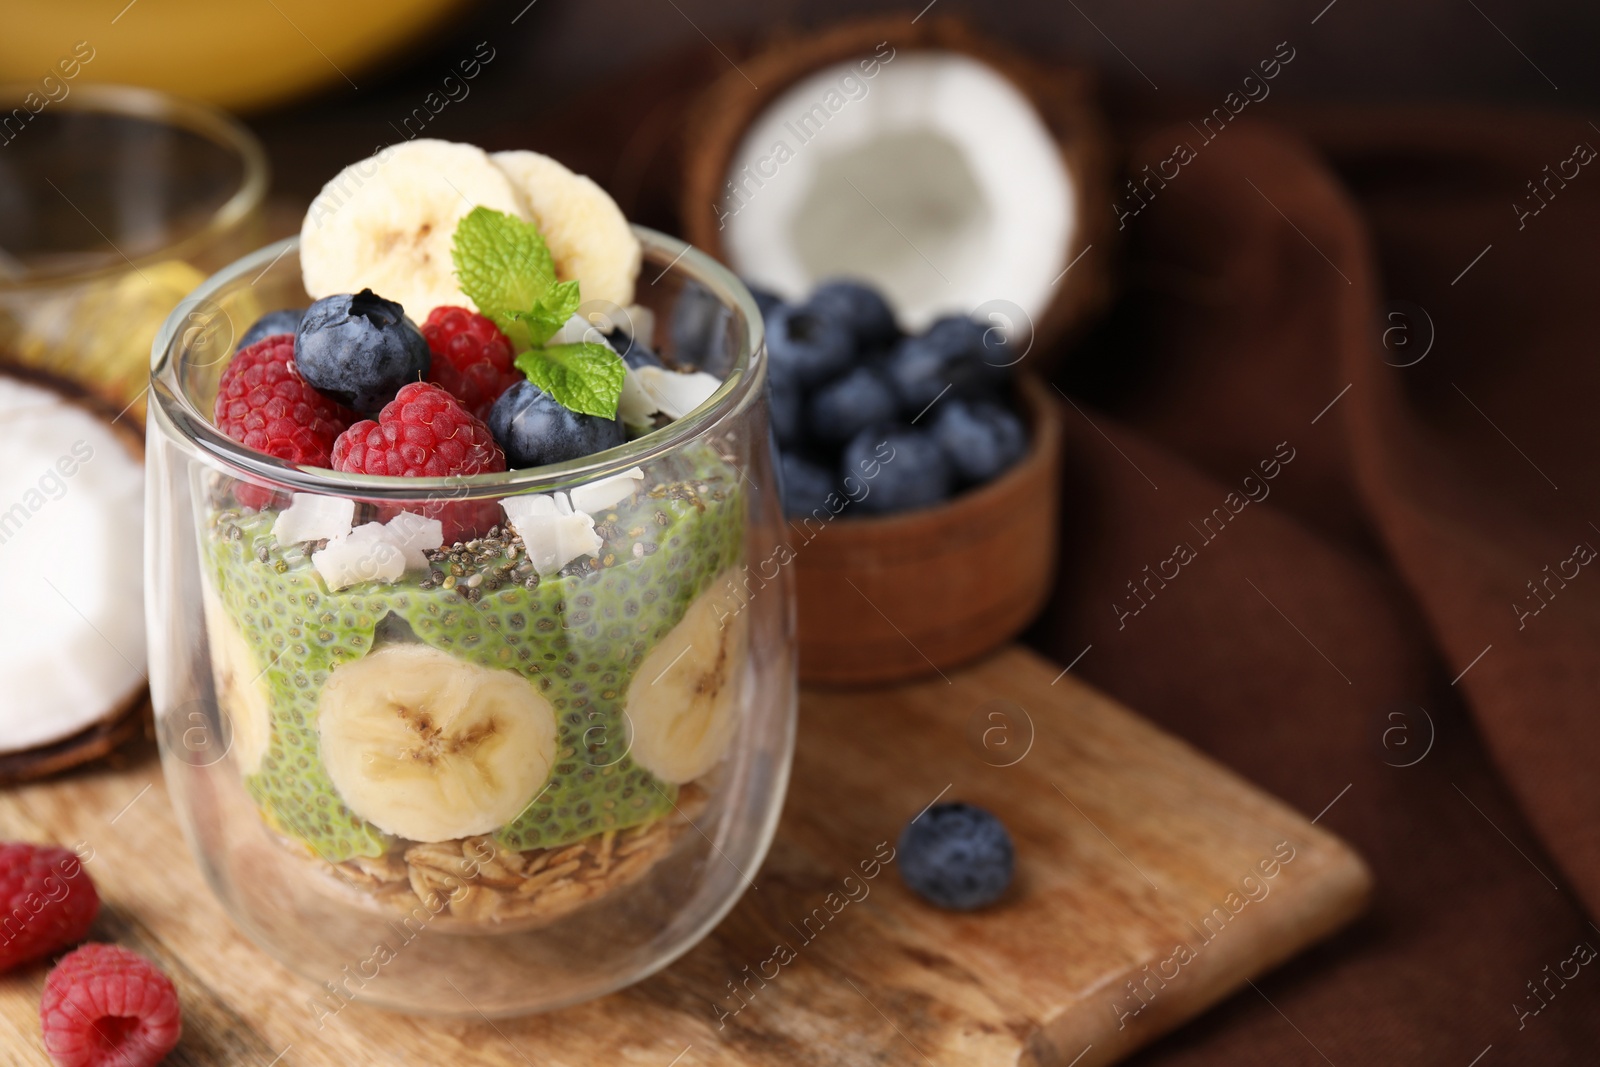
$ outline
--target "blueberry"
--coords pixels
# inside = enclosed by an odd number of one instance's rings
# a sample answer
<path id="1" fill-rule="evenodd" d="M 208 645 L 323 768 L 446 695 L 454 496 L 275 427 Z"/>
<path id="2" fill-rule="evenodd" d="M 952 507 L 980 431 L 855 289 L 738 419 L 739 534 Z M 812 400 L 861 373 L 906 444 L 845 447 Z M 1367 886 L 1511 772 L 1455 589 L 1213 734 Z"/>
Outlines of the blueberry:
<path id="1" fill-rule="evenodd" d="M 506 454 L 508 467 L 514 469 L 542 466 L 589 455 L 625 443 L 626 431 L 620 417 L 610 419 L 574 412 L 558 403 L 531 382 L 523 380 L 513 385 L 493 405 L 488 422 L 491 432 Z"/>
<path id="2" fill-rule="evenodd" d="M 774 309 L 783 303 L 782 299 L 771 291 L 747 282 L 747 287 L 764 319 Z"/>
<path id="3" fill-rule="evenodd" d="M 407 383 L 425 379 L 431 366 L 427 341 L 398 304 L 363 289 L 360 293 L 329 296 L 313 303 L 307 310 L 296 332 L 294 359 L 302 377 L 321 392 L 364 415 L 374 415 Z"/>
<path id="4" fill-rule="evenodd" d="M 909 417 L 915 417 L 949 388 L 960 396 L 992 396 L 1000 392 L 1010 379 L 1009 358 L 995 339 L 999 334 L 963 317 L 949 317 L 935 322 L 923 335 L 904 338 L 896 344 L 888 360 L 888 372 L 902 405 L 902 413 Z"/>
<path id="5" fill-rule="evenodd" d="M 952 491 L 953 476 L 947 459 L 931 435 L 916 428 L 879 423 L 862 431 L 844 448 L 842 474 L 862 481 L 868 488 L 856 505 L 865 514 L 885 514 L 933 505 L 946 499 Z"/>
<path id="6" fill-rule="evenodd" d="M 807 303 L 811 309 L 843 323 L 861 347 L 888 345 L 900 335 L 892 309 L 878 290 L 861 281 L 841 278 L 825 282 L 814 291 Z"/>
<path id="7" fill-rule="evenodd" d="M 832 471 L 793 452 L 785 452 L 780 457 L 782 501 L 785 515 L 799 517 L 811 515 L 820 510 L 827 516 L 833 512 L 827 505 L 827 497 L 837 491 L 837 483 Z"/>
<path id="8" fill-rule="evenodd" d="M 807 428 L 818 440 L 843 444 L 869 426 L 893 420 L 897 410 L 896 397 L 881 373 L 868 366 L 860 366 L 819 388 L 812 396 L 807 407 Z"/>
<path id="9" fill-rule="evenodd" d="M 1022 457 L 1026 449 L 1026 434 L 1020 419 L 1012 412 L 995 403 L 946 398 L 936 408 L 930 431 L 942 449 L 959 479 L 968 484 L 980 484 L 991 480 Z"/>
<path id="10" fill-rule="evenodd" d="M 698 282 L 690 281 L 685 283 L 673 305 L 669 326 L 672 355 L 677 366 L 703 370 L 724 379 L 732 369 L 734 352 L 728 327 L 731 312 L 714 293 Z"/>
<path id="11" fill-rule="evenodd" d="M 644 341 L 634 338 L 618 327 L 603 335 L 606 343 L 623 358 L 628 367 L 636 369 L 644 366 L 665 367 L 664 363 L 657 354 L 646 345 Z"/>
<path id="12" fill-rule="evenodd" d="M 802 425 L 803 393 L 789 372 L 769 362 L 767 386 L 770 421 L 776 440 L 781 447 L 792 448 L 800 444 L 804 437 Z"/>
<path id="13" fill-rule="evenodd" d="M 801 306 L 781 305 L 767 317 L 767 348 L 773 363 L 792 373 L 799 384 L 809 388 L 820 384 L 840 374 L 850 366 L 854 352 L 851 334 L 841 322 Z"/>
<path id="14" fill-rule="evenodd" d="M 295 333 L 307 309 L 297 309 L 289 308 L 271 312 L 258 319 L 239 339 L 236 348 L 241 350 L 270 336 Z"/>
<path id="15" fill-rule="evenodd" d="M 1014 846 L 1007 830 L 997 817 L 982 808 L 963 803 L 944 803 L 931 807 L 907 824 L 899 839 L 897 858 L 902 879 L 911 890 L 938 907 L 954 910 L 972 910 L 991 904 L 1003 895 L 1013 879 L 1015 863 Z"/>

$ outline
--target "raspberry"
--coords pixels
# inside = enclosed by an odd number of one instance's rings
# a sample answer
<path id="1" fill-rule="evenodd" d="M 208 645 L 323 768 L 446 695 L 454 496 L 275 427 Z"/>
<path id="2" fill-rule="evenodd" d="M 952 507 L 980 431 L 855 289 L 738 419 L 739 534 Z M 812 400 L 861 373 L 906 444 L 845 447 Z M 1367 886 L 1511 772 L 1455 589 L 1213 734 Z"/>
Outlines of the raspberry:
<path id="1" fill-rule="evenodd" d="M 237 352 L 221 376 L 214 411 L 214 421 L 227 436 L 251 448 L 303 466 L 328 467 L 334 441 L 356 416 L 303 381 L 294 363 L 294 335 L 279 334 L 265 339 Z"/>
<path id="2" fill-rule="evenodd" d="M 19 843 L 0 844 L 0 921 L 0 971 L 48 954 L 84 938 L 101 904 L 94 886 L 75 854 L 65 849 Z"/>
<path id="3" fill-rule="evenodd" d="M 59 1067 L 153 1067 L 177 1045 L 181 1032 L 180 1006 L 175 988 L 168 977 L 140 954 L 117 945 L 90 943 L 63 957 L 47 978 L 40 1005 L 40 1017 L 46 1050 Z"/>
<path id="4" fill-rule="evenodd" d="M 486 421 L 494 402 L 504 391 L 525 377 L 514 368 L 511 342 L 493 322 L 482 314 L 461 307 L 441 306 L 433 309 L 421 329 L 433 357 L 428 378 L 446 389 L 477 417 Z"/>
<path id="5" fill-rule="evenodd" d="M 458 400 L 434 383 L 418 382 L 401 387 L 394 400 L 383 408 L 376 423 L 366 419 L 354 424 L 335 441 L 331 457 L 335 471 L 405 477 L 437 477 L 506 471 L 505 457 L 484 423 L 467 411 Z M 469 539 L 498 521 L 499 507 L 492 501 L 459 501 L 392 510 L 420 510 L 425 516 L 441 519 L 446 544 Z"/>

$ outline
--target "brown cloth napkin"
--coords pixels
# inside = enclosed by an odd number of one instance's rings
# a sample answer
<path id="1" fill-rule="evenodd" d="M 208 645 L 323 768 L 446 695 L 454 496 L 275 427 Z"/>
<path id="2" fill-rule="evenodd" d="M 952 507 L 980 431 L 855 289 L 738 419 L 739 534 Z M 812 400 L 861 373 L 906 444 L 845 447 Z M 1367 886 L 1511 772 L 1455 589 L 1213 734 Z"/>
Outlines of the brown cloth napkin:
<path id="1" fill-rule="evenodd" d="M 1121 295 L 1103 325 L 1070 348 L 1028 357 L 1070 398 L 1060 575 L 1051 605 L 1028 639 L 1076 672 L 1350 840 L 1372 866 L 1378 884 L 1370 913 L 1353 926 L 1132 1059 L 1165 1066 L 1600 1064 L 1600 959 L 1577 962 L 1600 938 L 1600 748 L 1600 567 L 1575 562 L 1577 545 L 1600 547 L 1600 364 L 1588 335 L 1599 326 L 1600 168 L 1572 162 L 1577 144 L 1600 146 L 1600 131 L 1581 121 L 1481 113 L 1442 117 L 1372 110 L 1297 118 L 1294 129 L 1236 120 L 1209 142 L 1187 124 L 1130 134 L 1128 175 L 1171 174 L 1177 144 L 1194 154 L 1171 179 L 1140 186 L 1114 250 Z M 503 147 L 537 144 L 608 186 L 632 218 L 673 232 L 681 116 L 721 59 L 707 52 L 601 91 L 559 117 L 506 125 Z M 646 115 L 621 142 L 593 135 L 594 115 Z"/>
<path id="2" fill-rule="evenodd" d="M 1084 676 L 1346 837 L 1371 863 L 1378 885 L 1372 911 L 1355 926 L 1134 1059 L 1149 1064 L 1592 1064 L 1600 1061 L 1600 829 L 1600 565 L 1600 364 L 1594 358 L 1600 170 L 1576 162 L 1600 137 L 1586 122 L 1522 117 L 1410 118 L 1374 113 L 1307 123 L 1313 141 L 1284 128 L 1238 121 L 1208 143 L 1185 123 L 1141 138 L 1127 171 L 1171 175 L 1177 144 L 1194 154 L 1170 180 L 1124 190 L 1123 294 L 1109 319 L 1053 376 L 1071 401 L 1060 582 L 1033 640 Z"/>

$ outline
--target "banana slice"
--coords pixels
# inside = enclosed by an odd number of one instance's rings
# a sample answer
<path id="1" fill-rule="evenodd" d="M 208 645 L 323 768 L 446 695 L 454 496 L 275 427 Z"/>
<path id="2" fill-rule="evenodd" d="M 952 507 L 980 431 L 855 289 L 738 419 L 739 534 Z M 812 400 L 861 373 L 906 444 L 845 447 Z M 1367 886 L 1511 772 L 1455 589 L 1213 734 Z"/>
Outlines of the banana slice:
<path id="1" fill-rule="evenodd" d="M 412 321 L 421 323 L 432 309 L 443 304 L 476 308 L 457 283 L 450 251 L 457 222 L 478 205 L 526 218 L 526 208 L 510 181 L 481 149 L 468 145 L 421 138 L 383 149 L 379 154 L 345 168 L 327 184 L 313 202 L 302 224 L 300 251 L 304 288 L 313 299 L 367 288 L 401 304 Z"/>
<path id="2" fill-rule="evenodd" d="M 747 624 L 738 602 L 723 590 L 729 587 L 729 575 L 724 573 L 688 609 L 684 617 L 645 658 L 631 682 L 624 705 L 630 734 L 630 751 L 635 761 L 660 779 L 675 783 L 689 782 L 708 772 L 722 757 L 736 729 L 740 694 L 738 680 L 746 656 Z"/>
<path id="3" fill-rule="evenodd" d="M 624 309 L 633 303 L 634 288 L 641 262 L 641 248 L 620 208 L 598 184 L 544 155 L 529 151 L 496 152 L 491 158 L 523 196 L 533 219 L 551 252 L 559 280 L 579 280 L 580 295 L 585 302 L 603 300 Z"/>
<path id="4" fill-rule="evenodd" d="M 422 843 L 485 834 L 515 819 L 546 784 L 558 750 L 555 710 L 530 682 L 514 671 L 484 668 L 423 644 L 392 644 L 335 668 L 320 694 L 318 712 L 322 759 L 339 794 L 353 812 L 390 834 Z"/>
<path id="5" fill-rule="evenodd" d="M 219 598 L 207 588 L 202 595 L 210 657 L 218 704 L 228 720 L 230 731 L 230 751 L 243 775 L 256 773 L 269 746 L 271 729 L 270 692 L 257 658 L 241 631 L 227 616 Z"/>

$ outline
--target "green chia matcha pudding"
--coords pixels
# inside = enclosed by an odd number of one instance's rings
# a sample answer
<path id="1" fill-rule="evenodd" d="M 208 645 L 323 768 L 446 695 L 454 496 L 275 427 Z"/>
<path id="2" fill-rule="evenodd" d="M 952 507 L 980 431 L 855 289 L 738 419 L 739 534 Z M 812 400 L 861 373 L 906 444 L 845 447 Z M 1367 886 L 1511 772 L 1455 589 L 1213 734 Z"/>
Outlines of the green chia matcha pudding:
<path id="1" fill-rule="evenodd" d="M 385 911 L 428 910 L 463 924 L 540 923 L 635 880 L 664 855 L 707 803 L 739 724 L 748 637 L 729 572 L 742 565 L 747 501 L 735 460 L 704 436 L 621 472 L 558 490 L 487 499 L 420 493 L 415 503 L 282 491 L 220 476 L 204 482 L 198 514 L 207 634 L 217 701 L 231 729 L 229 754 L 270 832 L 326 875 L 327 886 Z M 349 169 L 326 188 L 308 214 L 299 252 L 310 306 L 272 311 L 243 334 L 217 385 L 213 421 L 234 441 L 306 468 L 391 478 L 462 478 L 537 468 L 591 456 L 652 433 L 703 405 L 723 384 L 679 343 L 669 359 L 652 352 L 653 317 L 630 303 L 641 250 L 625 219 L 598 187 L 534 153 L 485 154 L 470 146 L 415 140 Z M 613 309 L 603 325 L 577 311 L 591 290 Z"/>
<path id="2" fill-rule="evenodd" d="M 392 581 L 370 579 L 332 590 L 314 562 L 330 539 L 282 543 L 272 530 L 291 526 L 296 510 L 211 509 L 201 532 L 208 590 L 206 610 L 218 699 L 232 729 L 231 753 L 267 825 L 351 884 L 404 912 L 438 891 L 456 917 L 493 921 L 559 913 L 637 875 L 664 852 L 706 792 L 694 784 L 713 771 L 736 727 L 733 672 L 744 656 L 744 632 L 724 574 L 742 559 L 743 514 L 737 475 L 708 449 L 702 462 L 659 461 L 627 496 L 594 517 L 601 548 L 541 577 L 513 520 L 503 521 L 470 541 L 419 550 L 423 562 Z"/>

